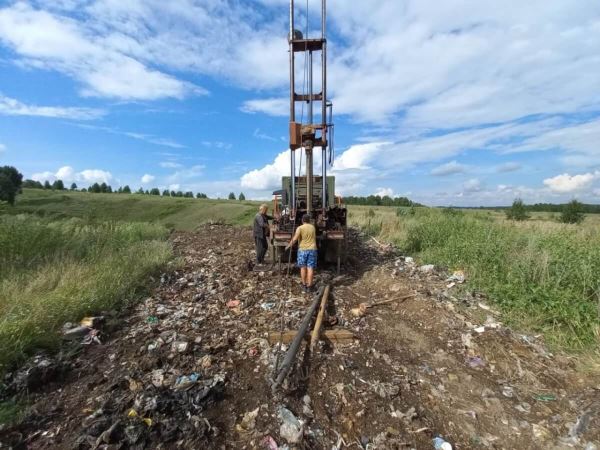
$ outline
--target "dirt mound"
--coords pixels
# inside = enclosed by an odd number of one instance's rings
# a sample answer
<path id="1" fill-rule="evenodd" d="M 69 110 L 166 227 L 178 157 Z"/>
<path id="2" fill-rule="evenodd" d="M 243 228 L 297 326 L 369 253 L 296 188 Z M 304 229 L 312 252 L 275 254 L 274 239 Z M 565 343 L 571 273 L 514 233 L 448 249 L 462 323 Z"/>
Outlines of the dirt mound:
<path id="1" fill-rule="evenodd" d="M 61 377 L 45 384 L 43 391 L 28 393 L 32 407 L 21 425 L 0 431 L 0 440 L 6 448 L 257 448 L 272 449 L 290 447 L 322 449 L 341 448 L 433 448 L 432 439 L 439 434 L 458 449 L 481 448 L 515 449 L 590 448 L 599 441 L 600 391 L 576 371 L 571 359 L 550 354 L 535 338 L 514 333 L 499 322 L 499 317 L 483 298 L 458 289 L 462 278 L 445 281 L 449 274 L 432 267 L 419 268 L 411 261 L 352 234 L 350 261 L 343 277 L 321 269 L 318 277 L 332 279 L 333 299 L 328 312 L 336 326 L 352 331 L 358 339 L 350 344 L 321 343 L 317 354 L 302 357 L 279 394 L 273 395 L 269 384 L 280 349 L 268 341 L 269 332 L 297 328 L 311 300 L 296 283 L 274 273 L 252 271 L 253 248 L 250 230 L 225 226 L 207 226 L 195 233 L 178 233 L 171 238 L 183 264 L 163 278 L 150 297 L 124 315 L 121 327 L 104 338 L 102 345 L 91 344 L 66 363 L 48 360 L 47 366 L 57 368 Z M 28 382 L 14 374 L 7 382 L 22 394 Z"/>

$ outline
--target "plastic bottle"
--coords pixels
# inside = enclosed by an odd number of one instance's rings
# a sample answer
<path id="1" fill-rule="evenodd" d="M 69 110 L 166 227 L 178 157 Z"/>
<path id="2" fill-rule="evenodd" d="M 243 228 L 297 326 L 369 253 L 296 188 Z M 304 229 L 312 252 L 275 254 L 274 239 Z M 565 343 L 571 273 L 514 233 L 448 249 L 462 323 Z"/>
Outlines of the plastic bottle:
<path id="1" fill-rule="evenodd" d="M 434 449 L 437 450 L 452 450 L 452 445 L 446 441 L 441 437 L 437 436 L 439 437 L 434 438 L 433 441 Z"/>

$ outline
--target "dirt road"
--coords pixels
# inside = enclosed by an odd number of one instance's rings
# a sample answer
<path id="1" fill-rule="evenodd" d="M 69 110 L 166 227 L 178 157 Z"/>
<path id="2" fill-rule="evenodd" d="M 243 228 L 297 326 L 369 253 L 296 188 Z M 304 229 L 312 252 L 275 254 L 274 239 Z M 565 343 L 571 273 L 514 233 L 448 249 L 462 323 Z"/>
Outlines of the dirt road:
<path id="1" fill-rule="evenodd" d="M 268 332 L 296 328 L 312 298 L 302 293 L 298 283 L 272 273 L 252 271 L 253 250 L 250 230 L 213 224 L 195 233 L 176 233 L 172 239 L 182 263 L 178 271 L 164 276 L 149 297 L 120 317 L 109 317 L 104 326 L 101 343 L 78 348 L 78 355 L 53 358 L 39 357 L 6 381 L 13 391 L 28 392 L 31 410 L 21 425 L 0 431 L 0 448 L 123 448 L 246 449 L 306 448 L 433 449 L 432 438 L 440 434 L 457 449 L 594 449 L 600 442 L 600 381 L 590 379 L 575 369 L 575 360 L 549 353 L 537 339 L 508 330 L 483 297 L 468 293 L 468 273 L 465 285 L 449 287 L 448 274 L 435 268 L 416 266 L 412 261 L 352 234 L 346 274 L 340 277 L 321 269 L 318 278 L 332 280 L 333 298 L 328 308 L 338 327 L 352 331 L 358 340 L 345 346 L 322 343 L 318 352 L 300 363 L 280 393 L 273 395 L 269 383 L 279 347 L 267 341 Z M 352 315 L 353 307 L 386 300 L 391 302 L 366 309 L 364 317 Z"/>

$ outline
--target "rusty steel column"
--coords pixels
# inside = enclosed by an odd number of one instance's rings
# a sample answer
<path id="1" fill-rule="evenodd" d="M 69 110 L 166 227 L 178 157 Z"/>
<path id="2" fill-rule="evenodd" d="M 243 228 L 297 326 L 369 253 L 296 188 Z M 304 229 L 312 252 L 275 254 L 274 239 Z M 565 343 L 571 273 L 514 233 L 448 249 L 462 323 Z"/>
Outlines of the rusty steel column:
<path id="1" fill-rule="evenodd" d="M 322 110 L 321 114 L 322 130 L 322 139 L 323 143 L 322 152 L 322 202 L 323 214 L 326 215 L 327 201 L 327 163 L 326 152 L 328 144 L 327 139 L 327 122 L 326 115 L 327 93 L 327 77 L 326 38 L 326 0 L 322 0 L 322 34 L 323 44 L 321 56 L 322 62 Z"/>
<path id="2" fill-rule="evenodd" d="M 307 196 L 307 214 L 311 215 L 313 208 L 312 202 L 313 198 L 313 151 L 312 142 L 310 142 L 309 147 L 305 147 L 306 156 L 306 160 Z"/>
<path id="3" fill-rule="evenodd" d="M 290 124 L 295 122 L 295 56 L 293 48 L 294 30 L 294 0 L 290 0 L 290 32 L 288 40 L 289 40 L 290 68 Z M 295 150 L 290 148 L 291 160 L 290 164 L 291 176 L 291 198 L 289 203 L 291 206 L 290 216 L 295 216 L 296 202 L 296 191 L 295 168 Z"/>

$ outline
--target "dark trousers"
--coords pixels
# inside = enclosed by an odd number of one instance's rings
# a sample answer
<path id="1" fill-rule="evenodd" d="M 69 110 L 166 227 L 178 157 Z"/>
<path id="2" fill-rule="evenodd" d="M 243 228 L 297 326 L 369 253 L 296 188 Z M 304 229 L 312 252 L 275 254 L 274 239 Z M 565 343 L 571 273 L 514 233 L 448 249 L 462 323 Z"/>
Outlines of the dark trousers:
<path id="1" fill-rule="evenodd" d="M 257 262 L 260 264 L 264 263 L 264 258 L 267 252 L 268 248 L 268 243 L 266 238 L 264 237 L 255 237 L 255 242 L 257 257 Z"/>

